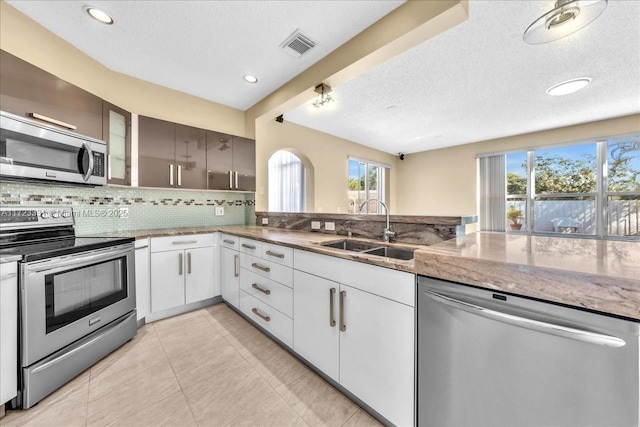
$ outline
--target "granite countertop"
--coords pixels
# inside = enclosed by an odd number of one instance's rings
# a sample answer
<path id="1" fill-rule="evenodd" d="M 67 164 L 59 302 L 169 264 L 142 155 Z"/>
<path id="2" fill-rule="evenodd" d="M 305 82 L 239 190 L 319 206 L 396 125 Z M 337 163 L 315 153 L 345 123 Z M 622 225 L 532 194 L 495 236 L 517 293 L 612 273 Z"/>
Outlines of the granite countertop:
<path id="1" fill-rule="evenodd" d="M 588 309 L 640 321 L 640 242 L 517 235 L 513 234 L 480 232 L 429 246 L 402 244 L 390 245 L 416 249 L 414 260 L 404 261 L 326 247 L 320 244 L 343 240 L 343 236 L 256 226 L 224 226 L 218 227 L 149 230 L 108 234 L 114 236 L 142 238 L 204 233 L 219 231 L 234 235 L 358 261 L 436 278 Z"/>
<path id="2" fill-rule="evenodd" d="M 620 316 L 640 321 L 640 242 L 516 235 L 500 233 L 479 232 L 437 244 L 415 252 L 415 273 L 475 286 L 556 302 Z"/>

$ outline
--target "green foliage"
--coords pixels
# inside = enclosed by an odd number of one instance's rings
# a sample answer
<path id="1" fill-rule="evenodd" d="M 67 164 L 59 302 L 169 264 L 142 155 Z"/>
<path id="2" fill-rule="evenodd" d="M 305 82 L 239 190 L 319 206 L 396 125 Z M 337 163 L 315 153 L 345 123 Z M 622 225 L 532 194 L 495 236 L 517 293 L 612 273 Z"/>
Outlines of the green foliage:
<path id="1" fill-rule="evenodd" d="M 507 194 L 512 195 L 522 195 L 526 194 L 527 185 L 527 181 L 526 177 L 522 177 L 517 174 L 509 172 L 507 175 Z"/>
<path id="2" fill-rule="evenodd" d="M 523 212 L 519 209 L 514 208 L 516 207 L 512 203 L 506 213 L 507 218 L 513 222 L 513 224 L 517 224 L 520 219 L 524 218 Z"/>
<path id="3" fill-rule="evenodd" d="M 556 156 L 550 157 L 536 156 L 535 161 L 535 190 L 536 194 L 570 193 L 589 193 L 596 192 L 595 156 L 591 155 L 586 155 L 581 159 L 570 159 Z"/>
<path id="4" fill-rule="evenodd" d="M 636 165 L 640 164 L 637 159 L 640 159 L 640 139 L 626 141 L 621 141 L 614 144 L 615 148 L 611 150 L 608 167 L 609 171 L 608 178 L 608 187 L 609 191 L 621 192 L 640 191 L 640 169 L 634 166 L 634 158 Z"/>

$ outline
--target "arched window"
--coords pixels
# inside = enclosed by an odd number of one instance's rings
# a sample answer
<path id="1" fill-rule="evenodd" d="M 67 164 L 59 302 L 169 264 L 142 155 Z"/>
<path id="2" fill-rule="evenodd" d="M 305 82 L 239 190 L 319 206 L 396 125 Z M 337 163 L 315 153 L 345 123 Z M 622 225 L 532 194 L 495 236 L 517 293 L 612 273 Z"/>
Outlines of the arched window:
<path id="1" fill-rule="evenodd" d="M 305 189 L 306 185 L 305 180 L 305 168 L 301 160 L 297 156 L 290 152 L 285 150 L 279 150 L 272 155 L 268 162 L 268 207 L 269 211 L 278 212 L 305 212 Z"/>

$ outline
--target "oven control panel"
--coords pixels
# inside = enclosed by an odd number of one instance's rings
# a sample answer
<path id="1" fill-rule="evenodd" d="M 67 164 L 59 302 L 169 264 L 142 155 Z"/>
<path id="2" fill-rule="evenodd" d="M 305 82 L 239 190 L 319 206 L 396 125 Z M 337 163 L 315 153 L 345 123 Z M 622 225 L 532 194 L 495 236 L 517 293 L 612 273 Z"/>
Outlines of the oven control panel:
<path id="1" fill-rule="evenodd" d="M 60 207 L 0 207 L 0 228 L 4 230 L 7 229 L 14 229 L 72 225 L 74 224 L 73 211 L 71 207 L 62 206 Z"/>

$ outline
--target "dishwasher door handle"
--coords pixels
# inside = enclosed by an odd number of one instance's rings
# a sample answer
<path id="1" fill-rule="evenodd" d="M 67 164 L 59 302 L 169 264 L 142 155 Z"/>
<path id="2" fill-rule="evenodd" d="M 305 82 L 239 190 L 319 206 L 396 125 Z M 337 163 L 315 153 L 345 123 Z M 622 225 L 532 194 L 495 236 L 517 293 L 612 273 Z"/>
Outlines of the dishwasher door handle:
<path id="1" fill-rule="evenodd" d="M 624 340 L 614 336 L 606 335 L 583 330 L 513 315 L 455 299 L 432 291 L 427 289 L 423 290 L 425 296 L 442 304 L 476 315 L 489 319 L 532 330 L 539 332 L 607 347 L 621 347 L 627 344 Z"/>

